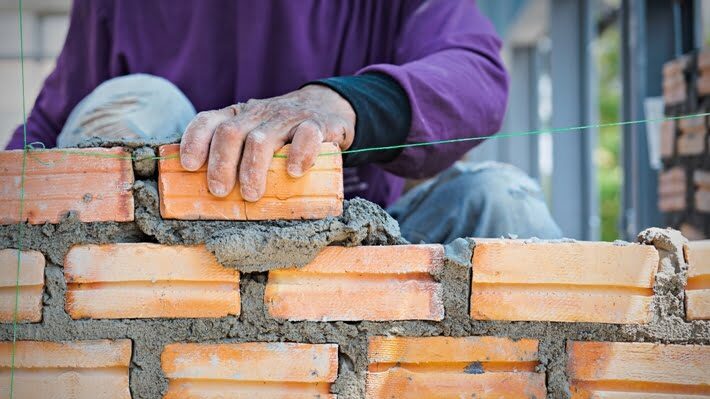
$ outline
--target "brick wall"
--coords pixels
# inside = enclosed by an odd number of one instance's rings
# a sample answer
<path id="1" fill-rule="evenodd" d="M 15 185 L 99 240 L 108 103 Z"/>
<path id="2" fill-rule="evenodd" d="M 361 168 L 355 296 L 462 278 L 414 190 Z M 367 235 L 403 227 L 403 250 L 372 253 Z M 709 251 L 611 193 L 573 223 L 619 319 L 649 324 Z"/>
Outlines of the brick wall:
<path id="1" fill-rule="evenodd" d="M 342 196 L 342 184 L 318 186 L 319 194 L 301 194 L 310 188 L 288 181 L 292 188 L 268 199 L 258 212 L 275 212 L 269 219 L 311 219 L 321 211 L 333 216 L 321 220 L 250 222 L 227 221 L 245 218 L 236 211 L 219 221 L 175 220 L 160 214 L 166 190 L 193 203 L 189 219 L 205 219 L 199 212 L 212 200 L 200 181 L 185 171 L 161 167 L 137 169 L 136 148 L 81 150 L 73 155 L 56 150 L 30 153 L 24 194 L 28 205 L 21 214 L 15 202 L 20 195 L 18 152 L 0 153 L 3 202 L 11 204 L 0 213 L 0 398 L 9 397 L 12 339 L 16 333 L 14 364 L 14 398 L 447 398 L 458 397 L 493 398 L 710 397 L 710 242 L 688 243 L 676 230 L 650 229 L 640 234 L 637 243 L 616 243 L 462 238 L 448 245 L 405 244 L 381 238 L 380 214 L 371 214 L 354 226 L 348 204 L 331 205 Z M 252 230 L 266 233 L 243 245 L 268 254 L 283 247 L 292 228 L 314 226 L 310 242 L 334 241 L 303 266 L 279 256 L 280 266 L 263 272 L 246 272 L 222 264 L 211 237 Z M 284 165 L 275 162 L 272 173 L 285 180 Z M 17 331 L 12 324 L 17 297 Z M 285 206 L 296 195 L 300 206 Z M 182 183 L 194 179 L 202 188 Z M 157 147 L 142 152 L 162 153 Z"/>
<path id="2" fill-rule="evenodd" d="M 710 138 L 707 116 L 702 116 L 666 121 L 661 125 L 660 150 L 663 168 L 659 175 L 659 193 L 658 207 L 665 216 L 665 223 L 680 230 L 691 239 L 702 239 L 710 237 Z M 705 49 L 699 52 L 688 54 L 666 63 L 663 69 L 663 94 L 666 117 L 679 117 L 710 112 L 710 49 Z"/>

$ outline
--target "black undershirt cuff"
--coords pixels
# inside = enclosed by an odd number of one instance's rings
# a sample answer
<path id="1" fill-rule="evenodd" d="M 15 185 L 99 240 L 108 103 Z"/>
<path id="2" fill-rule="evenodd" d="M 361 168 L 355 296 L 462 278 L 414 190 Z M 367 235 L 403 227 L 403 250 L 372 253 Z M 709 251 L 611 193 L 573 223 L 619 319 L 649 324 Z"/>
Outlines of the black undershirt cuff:
<path id="1" fill-rule="evenodd" d="M 411 110 L 408 96 L 400 84 L 387 75 L 379 73 L 368 73 L 363 75 L 335 77 L 323 79 L 307 83 L 324 85 L 335 91 L 347 100 L 353 108 L 356 114 L 356 121 L 354 141 L 349 150 L 391 146 L 404 144 L 409 134 L 411 119 Z M 349 167 L 372 163 L 385 163 L 391 161 L 401 153 L 402 149 L 368 151 L 345 154 L 343 158 L 344 166 Z"/>

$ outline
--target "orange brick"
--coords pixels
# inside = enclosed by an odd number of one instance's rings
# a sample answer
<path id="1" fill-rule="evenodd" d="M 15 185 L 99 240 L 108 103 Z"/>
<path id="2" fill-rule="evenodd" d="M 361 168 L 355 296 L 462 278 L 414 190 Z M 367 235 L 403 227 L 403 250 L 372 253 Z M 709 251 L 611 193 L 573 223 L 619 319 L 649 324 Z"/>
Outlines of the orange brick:
<path id="1" fill-rule="evenodd" d="M 130 399 L 129 382 L 129 366 L 131 359 L 131 340 L 108 340 L 61 342 L 17 341 L 15 352 L 13 397 L 18 398 L 29 399 L 38 398 L 115 399 Z M 12 342 L 0 342 L 0 397 L 5 398 L 9 397 Z"/>
<path id="2" fill-rule="evenodd" d="M 245 201 L 241 198 L 238 185 L 227 197 L 221 198 L 210 195 L 207 184 L 206 167 L 194 172 L 189 172 L 183 169 L 177 156 L 179 152 L 179 145 L 168 145 L 160 147 L 160 157 L 172 158 L 159 160 L 159 183 L 161 215 L 168 219 L 196 220 L 201 219 L 230 220 L 306 219 L 315 219 L 342 214 L 343 191 L 342 158 L 338 155 L 324 155 L 318 157 L 313 168 L 301 178 L 292 178 L 286 173 L 286 158 L 273 158 L 267 176 L 267 187 L 263 199 L 253 203 Z M 321 148 L 322 153 L 338 152 L 339 148 L 333 143 L 324 143 Z M 286 145 L 277 154 L 286 155 L 290 146 Z"/>
<path id="3" fill-rule="evenodd" d="M 36 251 L 22 251 L 20 257 L 19 280 L 17 275 L 18 265 L 18 251 L 13 249 L 0 250 L 0 322 L 12 322 L 14 318 L 15 306 L 17 300 L 17 320 L 27 322 L 37 322 L 41 320 L 42 314 L 42 299 L 44 284 L 44 274 L 45 260 L 43 255 Z M 19 290 L 16 289 L 19 284 Z"/>
<path id="4" fill-rule="evenodd" d="M 168 391 L 163 399 L 186 398 L 200 399 L 227 398 L 266 398 L 275 399 L 336 398 L 330 393 L 330 386 L 337 376 L 338 364 L 338 346 L 333 344 L 267 343 L 231 343 L 229 344 L 172 344 L 166 346 L 161 356 L 162 368 L 169 381 Z"/>
<path id="5" fill-rule="evenodd" d="M 542 398 L 546 397 L 545 374 L 534 371 L 539 362 L 537 340 L 525 339 L 514 341 L 508 338 L 490 337 L 372 337 L 369 342 L 368 355 L 369 364 L 366 383 L 366 399 L 384 398 L 412 399 L 461 398 L 465 397 L 480 398 Z"/>
<path id="6" fill-rule="evenodd" d="M 268 311 L 274 317 L 293 320 L 311 320 L 320 321 L 343 320 L 347 321 L 368 320 L 441 320 L 444 314 L 440 283 L 436 282 L 430 274 L 443 265 L 443 248 L 439 245 L 408 245 L 395 246 L 327 247 L 309 264 L 302 268 L 270 271 L 265 293 L 265 300 Z"/>
<path id="7" fill-rule="evenodd" d="M 688 280 L 686 290 L 686 306 L 687 318 L 691 320 L 704 319 L 710 319 L 710 240 L 693 241 L 688 244 Z"/>
<path id="8" fill-rule="evenodd" d="M 686 196 L 686 171 L 681 167 L 674 167 L 659 174 L 659 193 L 658 206 L 661 211 L 666 212 L 679 211 L 685 209 L 687 205 Z"/>
<path id="9" fill-rule="evenodd" d="M 64 270 L 67 283 L 66 308 L 71 317 L 75 319 L 85 318 L 208 317 L 219 317 L 240 314 L 239 272 L 235 270 L 221 266 L 210 252 L 202 246 L 168 246 L 143 243 L 131 244 L 85 245 L 73 247 L 66 256 Z"/>
<path id="10" fill-rule="evenodd" d="M 653 296 L 652 287 L 659 259 L 658 253 L 653 247 L 635 244 L 620 246 L 609 243 L 581 242 L 571 243 L 526 243 L 522 241 L 502 240 L 491 240 L 476 243 L 473 256 L 471 315 L 476 320 L 514 320 L 619 323 L 641 323 L 650 321 L 649 307 Z"/>
<path id="11" fill-rule="evenodd" d="M 693 117 L 683 118 L 678 120 L 678 125 L 680 130 L 682 134 L 697 133 L 704 133 L 706 130 L 706 118 L 704 115 L 699 117 Z"/>
<path id="12" fill-rule="evenodd" d="M 672 157 L 674 152 L 675 146 L 675 121 L 671 120 L 662 122 L 660 142 L 661 148 L 661 156 L 664 158 L 668 158 Z"/>
<path id="13" fill-rule="evenodd" d="M 22 218 L 19 214 L 20 204 L 20 193 L 23 157 L 22 151 L 17 150 L 0 152 L 0 201 L 3 205 L 0 209 L 0 224 L 10 224 L 27 221 L 32 224 L 56 223 L 70 211 L 74 211 L 82 222 L 113 221 L 132 221 L 134 217 L 134 207 L 132 189 L 134 179 L 130 157 L 122 148 L 91 148 L 71 151 L 65 150 L 37 150 L 28 153 L 24 181 L 24 201 Z"/>
<path id="14" fill-rule="evenodd" d="M 705 143 L 707 136 L 707 131 L 699 132 L 686 133 L 682 134 L 678 137 L 677 144 L 678 154 L 681 156 L 694 156 L 702 154 L 705 150 Z"/>
<path id="15" fill-rule="evenodd" d="M 704 96 L 710 94 L 710 73 L 704 73 L 696 80 L 696 84 L 697 90 L 699 95 Z"/>
<path id="16" fill-rule="evenodd" d="M 710 346 L 692 345 L 669 345 L 645 343 L 581 342 L 567 342 L 568 360 L 568 371 L 573 399 L 590 398 L 697 398 L 710 396 Z"/>

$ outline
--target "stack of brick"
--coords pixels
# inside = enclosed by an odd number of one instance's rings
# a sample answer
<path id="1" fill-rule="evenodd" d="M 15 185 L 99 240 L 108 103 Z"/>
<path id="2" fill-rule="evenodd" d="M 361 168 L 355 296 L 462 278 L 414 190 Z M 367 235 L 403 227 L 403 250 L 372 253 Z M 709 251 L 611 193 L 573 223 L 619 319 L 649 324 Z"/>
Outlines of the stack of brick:
<path id="1" fill-rule="evenodd" d="M 21 152 L 0 152 L 1 199 L 8 205 L 0 209 L 0 395 L 8 398 L 11 384 L 14 398 L 493 398 L 710 397 L 710 242 L 687 244 L 676 230 L 651 229 L 640 234 L 638 243 L 619 243 L 461 238 L 448 245 L 325 246 L 307 265 L 247 273 L 223 265 L 203 243 L 172 245 L 144 223 L 146 209 L 133 180 L 159 187 L 163 219 L 286 219 L 334 216 L 343 210 L 339 157 L 318 162 L 320 180 L 291 181 L 278 157 L 269 173 L 282 184 L 269 186 L 264 204 L 245 204 L 236 198 L 218 199 L 208 195 L 203 171 L 191 173 L 179 169 L 168 146 L 157 152 L 167 157 L 159 162 L 157 175 L 140 171 L 124 149 L 85 149 L 93 158 L 57 150 L 29 152 L 22 178 Z M 68 248 L 57 243 L 73 229 L 80 232 Z M 181 229 L 201 228 L 198 221 L 180 222 Z M 73 218 L 62 219 L 71 210 Z"/>
<path id="2" fill-rule="evenodd" d="M 691 239 L 702 239 L 710 236 L 710 138 L 707 115 L 666 121 L 662 124 L 660 141 L 661 145 L 661 156 L 664 167 L 659 176 L 659 208 L 665 215 L 667 224 L 680 230 Z M 666 117 L 682 117 L 710 112 L 710 48 L 699 52 L 686 55 L 666 63 L 663 70 L 663 94 Z"/>

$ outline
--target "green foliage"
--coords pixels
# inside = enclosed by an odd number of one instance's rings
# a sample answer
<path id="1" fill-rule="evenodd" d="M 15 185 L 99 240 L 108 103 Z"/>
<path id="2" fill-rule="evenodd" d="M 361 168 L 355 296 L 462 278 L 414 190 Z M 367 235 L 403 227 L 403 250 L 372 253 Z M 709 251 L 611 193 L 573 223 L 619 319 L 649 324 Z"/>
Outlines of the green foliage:
<path id="1" fill-rule="evenodd" d="M 620 164 L 621 136 L 622 132 L 618 126 L 599 129 L 598 144 L 594 154 L 596 163 L 600 197 L 601 235 L 602 240 L 612 241 L 620 237 L 619 225 L 621 204 L 622 171 Z M 597 40 L 596 62 L 599 79 L 599 111 L 600 123 L 616 122 L 620 120 L 621 83 L 620 78 L 620 34 L 617 26 L 612 26 L 603 33 Z"/>

